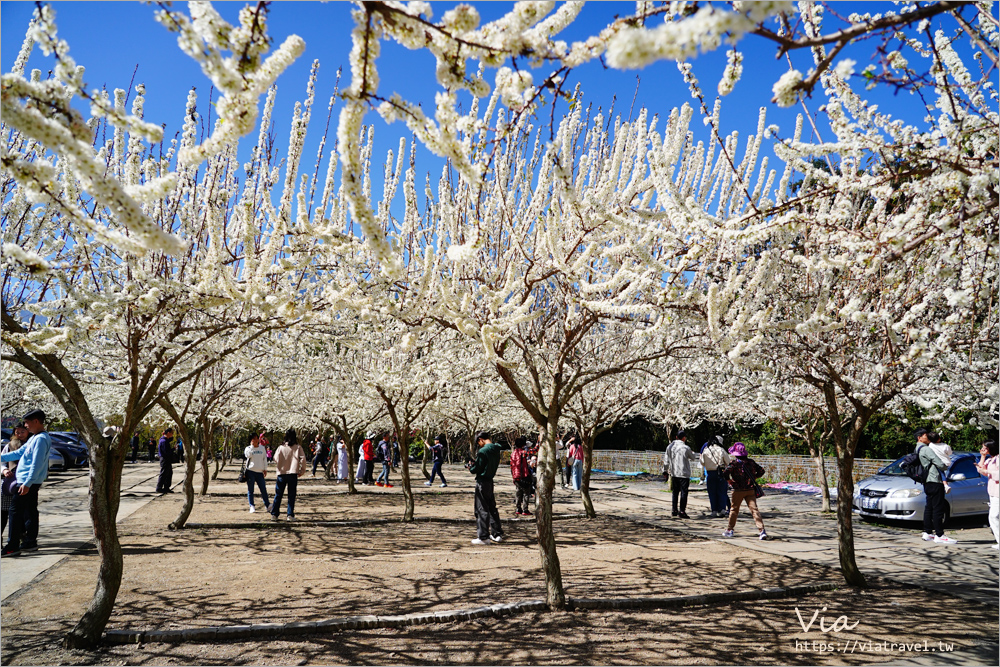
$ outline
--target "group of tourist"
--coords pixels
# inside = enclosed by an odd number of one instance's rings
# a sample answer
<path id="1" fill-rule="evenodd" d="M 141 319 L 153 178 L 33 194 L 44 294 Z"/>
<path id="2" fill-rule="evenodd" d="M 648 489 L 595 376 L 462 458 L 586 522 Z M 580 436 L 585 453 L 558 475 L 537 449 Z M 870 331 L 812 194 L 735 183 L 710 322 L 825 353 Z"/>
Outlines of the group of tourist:
<path id="1" fill-rule="evenodd" d="M 273 502 L 269 502 L 265 481 L 268 465 L 266 449 L 262 442 L 262 434 L 251 434 L 247 446 L 244 451 L 245 467 L 244 471 L 250 513 L 256 512 L 254 497 L 255 486 L 258 489 L 266 511 L 276 520 L 279 518 L 282 499 L 287 490 L 287 519 L 294 522 L 298 478 L 306 473 L 307 465 L 307 458 L 294 429 L 288 429 L 282 443 L 274 452 L 273 459 L 276 469 L 276 478 Z"/>
<path id="2" fill-rule="evenodd" d="M 750 511 L 757 529 L 760 541 L 769 539 L 756 500 L 764 494 L 757 480 L 766 473 L 759 464 L 748 456 L 745 445 L 739 441 L 726 450 L 722 436 L 713 436 L 701 449 L 700 454 L 696 454 L 687 444 L 687 434 L 681 429 L 666 449 L 663 456 L 664 475 L 670 481 L 672 496 L 672 516 L 684 519 L 690 518 L 686 512 L 691 472 L 691 461 L 698 461 L 706 472 L 706 484 L 710 507 L 710 518 L 728 518 L 728 526 L 723 532 L 723 537 L 733 537 L 741 505 L 745 502 Z M 731 487 L 731 496 L 727 491 Z"/>

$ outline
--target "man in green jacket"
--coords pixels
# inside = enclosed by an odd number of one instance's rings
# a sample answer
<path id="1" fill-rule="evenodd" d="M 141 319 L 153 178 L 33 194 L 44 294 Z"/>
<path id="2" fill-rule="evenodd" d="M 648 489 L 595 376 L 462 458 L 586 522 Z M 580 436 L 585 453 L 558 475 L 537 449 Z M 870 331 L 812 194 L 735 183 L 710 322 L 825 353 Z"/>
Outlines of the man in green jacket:
<path id="1" fill-rule="evenodd" d="M 490 436 L 483 431 L 476 435 L 476 443 L 479 448 L 475 461 L 468 465 L 469 471 L 476 476 L 476 483 L 474 508 L 477 521 L 477 538 L 470 541 L 474 545 L 486 545 L 488 539 L 498 543 L 503 541 L 503 532 L 497 508 L 494 492 L 494 477 L 500 462 L 501 454 L 500 446 L 492 442 Z"/>

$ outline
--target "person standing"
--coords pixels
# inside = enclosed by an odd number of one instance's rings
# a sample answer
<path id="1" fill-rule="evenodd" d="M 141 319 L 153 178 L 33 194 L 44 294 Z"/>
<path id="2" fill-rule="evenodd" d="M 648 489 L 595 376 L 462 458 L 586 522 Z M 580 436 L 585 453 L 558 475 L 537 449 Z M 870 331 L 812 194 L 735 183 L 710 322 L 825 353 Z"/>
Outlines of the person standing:
<path id="1" fill-rule="evenodd" d="M 24 445 L 15 451 L 0 455 L 0 461 L 5 462 L 19 461 L 15 474 L 15 483 L 8 521 L 9 525 L 8 542 L 0 552 L 4 556 L 15 556 L 23 552 L 36 551 L 39 526 L 38 501 L 38 492 L 48 473 L 49 454 L 51 447 L 51 439 L 45 428 L 45 415 L 43 411 L 36 409 L 28 412 L 23 419 L 24 425 L 30 436 Z"/>
<path id="2" fill-rule="evenodd" d="M 347 481 L 349 473 L 349 464 L 347 447 L 343 439 L 344 438 L 339 438 L 337 444 L 337 453 L 338 457 L 337 462 L 337 476 L 338 482 Z"/>
<path id="3" fill-rule="evenodd" d="M 2 464 L 0 468 L 0 475 L 3 479 L 0 494 L 2 498 L 2 510 L 0 514 L 2 521 L 1 534 L 6 528 L 17 487 L 16 475 L 17 461 L 13 460 Z M 20 450 L 31 436 L 24 423 L 21 422 L 14 426 L 13 434 L 7 444 L 3 446 L 2 454 L 6 454 Z"/>
<path id="4" fill-rule="evenodd" d="M 468 464 L 468 470 L 477 478 L 474 499 L 474 507 L 477 523 L 477 537 L 470 542 L 474 545 L 485 545 L 488 539 L 498 543 L 503 541 L 503 533 L 494 493 L 494 479 L 501 457 L 501 447 L 493 442 L 487 433 L 481 432 L 475 436 L 478 449 L 475 461 Z"/>
<path id="5" fill-rule="evenodd" d="M 998 445 L 996 441 L 991 440 L 984 442 L 980 449 L 980 460 L 976 464 L 978 471 L 988 479 L 987 488 L 989 503 L 989 512 L 988 517 L 990 527 L 994 535 L 995 542 L 991 548 L 1000 549 L 1000 458 L 998 458 Z"/>
<path id="6" fill-rule="evenodd" d="M 312 463 L 312 471 L 311 476 L 316 477 L 316 470 L 319 465 L 325 469 L 328 459 L 329 447 L 324 438 L 318 435 L 316 442 L 316 449 Z"/>
<path id="7" fill-rule="evenodd" d="M 945 498 L 945 484 L 942 474 L 951 463 L 950 457 L 941 452 L 942 448 L 937 449 L 931 444 L 935 438 L 933 433 L 924 433 L 927 440 L 926 446 L 920 446 L 917 451 L 919 461 L 926 472 L 924 484 L 925 500 L 922 540 L 950 544 L 957 543 L 955 539 L 944 535 L 943 526 L 946 503 Z"/>
<path id="8" fill-rule="evenodd" d="M 445 455 L 446 437 L 443 433 L 435 437 L 433 445 L 430 447 L 432 458 L 432 472 L 429 480 L 424 483 L 425 486 L 432 486 L 436 476 L 440 476 L 441 484 L 442 488 L 447 487 L 447 483 L 443 474 L 442 467 Z"/>
<path id="9" fill-rule="evenodd" d="M 687 519 L 686 509 L 691 470 L 690 461 L 697 461 L 698 457 L 686 443 L 687 437 L 685 431 L 679 430 L 675 439 L 667 448 L 664 455 L 664 466 L 668 469 L 671 481 L 672 497 L 672 516 Z"/>
<path id="10" fill-rule="evenodd" d="M 515 514 L 519 516 L 532 516 L 529 506 L 532 489 L 531 482 L 531 472 L 528 462 L 528 456 L 526 450 L 526 438 L 518 436 L 515 440 L 511 454 L 510 465 L 512 477 L 515 485 L 515 499 L 516 505 Z"/>
<path id="11" fill-rule="evenodd" d="M 294 429 L 290 428 L 286 432 L 284 441 L 274 453 L 277 475 L 273 502 L 270 509 L 271 516 L 277 521 L 280 510 L 281 501 L 286 488 L 288 492 L 287 518 L 290 522 L 295 520 L 294 510 L 297 492 L 297 478 L 306 472 L 307 462 L 305 453 L 302 447 L 298 442 L 297 435 Z"/>
<path id="12" fill-rule="evenodd" d="M 265 449 L 260 443 L 258 434 L 250 434 L 248 445 L 244 451 L 244 457 L 247 461 L 244 473 L 247 485 L 247 495 L 250 513 L 255 513 L 254 492 L 255 485 L 259 490 L 266 512 L 271 510 L 265 483 L 268 462 Z"/>
<path id="13" fill-rule="evenodd" d="M 169 493 L 173 492 L 171 488 L 172 476 L 172 465 L 174 453 L 176 450 L 172 443 L 173 436 L 174 432 L 172 427 L 168 427 L 164 431 L 159 440 L 158 447 L 158 452 L 160 460 L 160 471 L 156 488 L 156 493 Z"/>
<path id="14" fill-rule="evenodd" d="M 764 469 L 751 458 L 747 454 L 744 444 L 738 441 L 728 452 L 735 457 L 722 471 L 723 479 L 731 481 L 732 487 L 732 505 L 727 529 L 723 533 L 723 537 L 730 538 L 734 536 L 734 529 L 739 513 L 741 503 L 745 501 L 751 512 L 761 540 L 769 540 L 762 518 L 756 502 L 756 480 L 764 474 Z"/>
<path id="15" fill-rule="evenodd" d="M 570 469 L 570 476 L 573 490 L 578 491 L 582 490 L 582 476 L 584 457 L 584 453 L 581 440 L 578 436 L 574 435 L 569 441 L 567 453 L 568 468 Z"/>
<path id="16" fill-rule="evenodd" d="M 706 485 L 710 503 L 711 517 L 721 517 L 725 516 L 727 489 L 727 483 L 720 473 L 732 459 L 722 446 L 723 438 L 717 435 L 712 438 L 701 451 L 700 458 L 701 467 L 706 471 Z"/>
<path id="17" fill-rule="evenodd" d="M 382 465 L 382 470 L 376 481 L 376 486 L 388 488 L 393 488 L 389 480 L 392 458 L 392 449 L 388 435 L 384 435 L 378 444 L 376 455 L 376 459 L 381 461 Z"/>
<path id="18" fill-rule="evenodd" d="M 374 438 L 379 436 L 377 434 L 373 434 L 362 443 L 362 453 L 365 464 L 363 480 L 363 485 L 373 485 L 374 482 L 373 477 L 375 453 L 373 442 Z"/>
<path id="19" fill-rule="evenodd" d="M 138 434 L 134 434 L 130 440 L 131 456 L 131 463 L 133 464 L 137 463 L 138 453 L 139 449 L 140 441 Z"/>

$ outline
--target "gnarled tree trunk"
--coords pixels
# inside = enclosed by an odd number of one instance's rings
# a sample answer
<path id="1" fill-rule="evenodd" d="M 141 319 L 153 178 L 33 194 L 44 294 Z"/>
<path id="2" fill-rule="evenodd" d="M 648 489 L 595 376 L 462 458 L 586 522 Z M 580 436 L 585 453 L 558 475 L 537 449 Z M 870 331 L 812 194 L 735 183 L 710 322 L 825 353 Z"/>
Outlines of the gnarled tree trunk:
<path id="1" fill-rule="evenodd" d="M 557 466 L 556 445 L 556 432 L 559 414 L 555 414 L 543 428 L 544 437 L 538 453 L 536 511 L 536 526 L 542 566 L 546 582 L 547 602 L 551 611 L 561 610 L 565 608 L 565 595 L 562 584 L 560 563 L 558 557 L 553 529 L 552 500 Z"/>
<path id="2" fill-rule="evenodd" d="M 90 485 L 88 504 L 100 561 L 97 584 L 94 594 L 83 615 L 65 639 L 64 644 L 70 648 L 91 648 L 99 643 L 114 606 L 123 575 L 123 555 L 116 524 L 121 492 L 121 474 L 124 463 L 123 442 L 128 442 L 128 433 L 120 434 L 120 441 L 108 441 L 97 434 L 95 425 L 87 437 L 90 441 L 89 459 Z"/>

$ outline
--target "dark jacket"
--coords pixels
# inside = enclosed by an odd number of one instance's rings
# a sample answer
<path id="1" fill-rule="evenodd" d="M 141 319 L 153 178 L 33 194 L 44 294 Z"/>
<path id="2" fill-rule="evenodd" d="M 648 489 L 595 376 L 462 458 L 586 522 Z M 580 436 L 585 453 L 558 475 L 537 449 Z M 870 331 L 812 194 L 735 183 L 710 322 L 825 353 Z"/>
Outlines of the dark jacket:
<path id="1" fill-rule="evenodd" d="M 476 476 L 477 481 L 482 480 L 492 480 L 496 473 L 501 457 L 501 449 L 498 444 L 490 442 L 484 445 L 478 452 L 474 464 L 469 468 L 470 472 Z"/>
<path id="2" fill-rule="evenodd" d="M 174 462 L 174 455 L 175 449 L 171 443 L 171 438 L 168 438 L 165 434 L 159 439 L 158 448 L 158 452 L 161 462 L 172 463 Z"/>
<path id="3" fill-rule="evenodd" d="M 734 491 L 747 491 L 753 489 L 756 479 L 764 475 L 765 470 L 751 458 L 747 457 L 736 457 L 726 466 L 722 472 L 723 478 L 728 480 Z"/>

